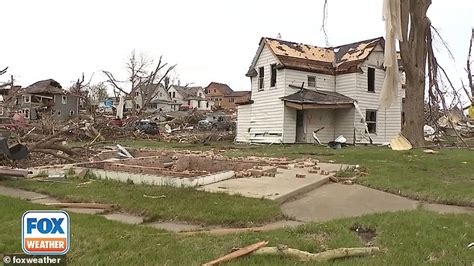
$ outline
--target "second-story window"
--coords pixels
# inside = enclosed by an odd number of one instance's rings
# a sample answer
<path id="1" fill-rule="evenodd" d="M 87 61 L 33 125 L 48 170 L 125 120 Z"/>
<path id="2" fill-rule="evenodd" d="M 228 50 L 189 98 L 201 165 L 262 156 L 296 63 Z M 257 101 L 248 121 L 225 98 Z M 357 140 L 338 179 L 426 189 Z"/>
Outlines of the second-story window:
<path id="1" fill-rule="evenodd" d="M 67 96 L 62 96 L 62 104 L 65 104 L 63 105 L 67 104 Z"/>
<path id="2" fill-rule="evenodd" d="M 276 64 L 272 64 L 271 67 L 271 82 L 270 87 L 275 87 L 276 85 L 277 77 L 277 73 Z"/>
<path id="3" fill-rule="evenodd" d="M 368 70 L 367 76 L 368 92 L 375 92 L 375 68 L 373 68 L 369 67 Z"/>
<path id="4" fill-rule="evenodd" d="M 258 86 L 259 90 L 262 90 L 264 87 L 264 67 L 260 67 L 259 70 L 259 75 Z"/>
<path id="5" fill-rule="evenodd" d="M 308 87 L 316 88 L 314 87 L 316 87 L 316 77 L 314 76 L 308 76 Z"/>

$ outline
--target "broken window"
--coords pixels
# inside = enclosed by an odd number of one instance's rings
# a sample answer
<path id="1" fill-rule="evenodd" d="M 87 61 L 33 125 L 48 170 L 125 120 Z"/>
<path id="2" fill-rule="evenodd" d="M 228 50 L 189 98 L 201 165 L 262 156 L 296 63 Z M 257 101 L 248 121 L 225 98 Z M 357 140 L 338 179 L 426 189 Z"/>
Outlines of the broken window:
<path id="1" fill-rule="evenodd" d="M 61 111 L 58 110 L 57 113 L 58 116 L 61 116 Z"/>
<path id="2" fill-rule="evenodd" d="M 314 76 L 308 76 L 308 87 L 312 87 L 315 88 L 316 86 L 316 77 Z"/>
<path id="3" fill-rule="evenodd" d="M 376 133 L 376 125 L 377 111 L 375 110 L 366 110 L 366 121 L 367 125 L 368 133 Z"/>
<path id="4" fill-rule="evenodd" d="M 368 70 L 368 76 L 367 74 L 368 80 L 368 92 L 375 92 L 375 68 L 373 68 L 369 67 Z"/>
<path id="5" fill-rule="evenodd" d="M 69 116 L 73 116 L 74 115 L 74 111 L 72 110 L 70 110 L 69 115 Z"/>
<path id="6" fill-rule="evenodd" d="M 270 87 L 275 87 L 276 85 L 277 75 L 276 64 L 272 64 L 271 67 L 271 82 Z"/>
<path id="7" fill-rule="evenodd" d="M 258 86 L 259 90 L 263 90 L 264 86 L 264 67 L 260 67 L 259 70 L 259 78 L 258 82 L 259 82 Z"/>
<path id="8" fill-rule="evenodd" d="M 172 98 L 175 98 L 176 96 L 174 90 L 172 93 Z"/>
<path id="9" fill-rule="evenodd" d="M 29 95 L 24 95 L 23 98 L 23 103 L 30 103 L 31 101 L 31 96 Z"/>
<path id="10" fill-rule="evenodd" d="M 62 96 L 62 104 L 67 104 L 67 96 Z"/>

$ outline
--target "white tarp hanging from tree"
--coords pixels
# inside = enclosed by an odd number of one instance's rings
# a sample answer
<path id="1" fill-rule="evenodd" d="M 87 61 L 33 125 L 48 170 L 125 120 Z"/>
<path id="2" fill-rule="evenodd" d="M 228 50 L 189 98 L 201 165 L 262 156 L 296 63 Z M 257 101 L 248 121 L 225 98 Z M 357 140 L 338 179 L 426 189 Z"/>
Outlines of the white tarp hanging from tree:
<path id="1" fill-rule="evenodd" d="M 386 37 L 385 38 L 384 65 L 386 69 L 386 73 L 380 98 L 380 107 L 387 110 L 396 98 L 398 88 L 400 85 L 400 79 L 396 47 L 396 41 L 398 40 L 403 41 L 401 27 L 401 19 L 400 0 L 384 0 L 383 5 L 383 18 L 385 22 Z"/>

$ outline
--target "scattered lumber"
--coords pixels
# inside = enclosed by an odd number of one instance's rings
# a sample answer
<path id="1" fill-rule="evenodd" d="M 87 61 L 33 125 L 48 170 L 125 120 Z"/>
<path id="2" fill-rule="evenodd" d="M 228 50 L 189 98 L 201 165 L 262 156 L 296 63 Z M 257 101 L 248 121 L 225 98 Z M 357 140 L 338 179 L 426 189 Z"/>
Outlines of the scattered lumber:
<path id="1" fill-rule="evenodd" d="M 217 265 L 224 262 L 229 261 L 233 259 L 241 257 L 253 252 L 265 246 L 270 242 L 267 241 L 262 241 L 245 247 L 238 250 L 230 253 L 222 257 L 220 257 L 212 261 L 203 264 L 203 266 L 208 266 Z"/>
<path id="2" fill-rule="evenodd" d="M 285 256 L 295 258 L 301 261 L 310 261 L 323 262 L 340 258 L 352 257 L 357 256 L 364 256 L 371 255 L 381 251 L 378 247 L 349 248 L 340 248 L 326 251 L 318 253 L 312 253 L 296 249 L 290 248 L 284 245 L 280 245 L 276 247 L 263 247 L 253 252 L 253 255 L 272 255 Z"/>

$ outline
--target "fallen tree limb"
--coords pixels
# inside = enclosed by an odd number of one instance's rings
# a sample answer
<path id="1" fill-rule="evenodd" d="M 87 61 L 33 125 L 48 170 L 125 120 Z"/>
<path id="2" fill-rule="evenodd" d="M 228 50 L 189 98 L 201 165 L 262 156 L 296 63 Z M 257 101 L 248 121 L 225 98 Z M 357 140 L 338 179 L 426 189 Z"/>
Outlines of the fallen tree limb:
<path id="1" fill-rule="evenodd" d="M 245 247 L 238 250 L 230 253 L 224 256 L 203 264 L 203 266 L 208 266 L 217 265 L 224 262 L 243 256 L 255 251 L 262 247 L 263 247 L 268 244 L 268 241 L 262 241 Z"/>
<path id="2" fill-rule="evenodd" d="M 340 248 L 326 251 L 318 253 L 312 253 L 295 249 L 282 245 L 276 247 L 263 247 L 252 253 L 255 255 L 276 255 L 280 256 L 282 255 L 290 257 L 296 258 L 302 261 L 316 261 L 320 262 L 327 261 L 340 258 L 370 255 L 381 251 L 378 247 L 351 248 Z"/>

